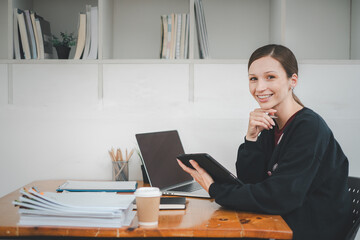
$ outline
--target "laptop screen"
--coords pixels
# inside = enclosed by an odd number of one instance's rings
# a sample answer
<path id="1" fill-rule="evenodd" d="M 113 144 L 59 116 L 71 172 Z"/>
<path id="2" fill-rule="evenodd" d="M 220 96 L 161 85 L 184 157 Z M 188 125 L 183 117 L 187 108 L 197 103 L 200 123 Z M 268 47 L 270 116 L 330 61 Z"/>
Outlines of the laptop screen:
<path id="1" fill-rule="evenodd" d="M 177 155 L 185 153 L 177 130 L 170 131 L 149 133 L 136 134 L 136 138 L 141 152 L 151 185 L 155 187 L 159 187 L 160 189 L 187 181 L 191 181 L 192 177 L 181 169 L 176 160 Z"/>

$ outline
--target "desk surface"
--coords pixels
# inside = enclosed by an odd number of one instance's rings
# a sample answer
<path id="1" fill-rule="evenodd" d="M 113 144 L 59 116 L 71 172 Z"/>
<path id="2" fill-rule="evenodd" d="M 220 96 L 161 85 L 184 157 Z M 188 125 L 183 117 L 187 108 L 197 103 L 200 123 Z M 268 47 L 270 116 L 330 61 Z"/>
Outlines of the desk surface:
<path id="1" fill-rule="evenodd" d="M 19 197 L 19 191 L 17 190 L 0 199 L 0 237 L 33 236 L 60 236 L 83 237 L 212 237 L 225 238 L 252 237 L 263 238 L 286 239 L 292 239 L 292 232 L 281 216 L 273 215 L 257 214 L 227 210 L 221 207 L 212 200 L 207 199 L 187 198 L 187 206 L 186 210 L 161 210 L 159 217 L 159 226 L 155 228 L 143 228 L 139 227 L 132 231 L 128 230 L 128 227 L 118 228 L 94 228 L 72 227 L 56 227 L 16 226 L 19 219 L 18 208 L 13 206 L 11 202 Z M 65 180 L 53 180 L 49 181 L 38 181 L 30 183 L 26 187 L 36 186 L 42 191 L 53 191 Z M 137 222 L 137 217 L 133 220 Z"/>

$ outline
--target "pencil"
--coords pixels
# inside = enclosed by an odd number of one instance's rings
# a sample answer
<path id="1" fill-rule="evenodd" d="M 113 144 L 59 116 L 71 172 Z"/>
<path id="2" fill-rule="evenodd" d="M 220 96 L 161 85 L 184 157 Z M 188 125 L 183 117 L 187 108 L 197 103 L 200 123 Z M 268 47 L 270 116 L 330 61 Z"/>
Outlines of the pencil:
<path id="1" fill-rule="evenodd" d="M 134 150 L 135 149 L 132 149 L 129 154 L 129 157 L 128 155 L 126 161 L 129 161 L 133 154 Z"/>

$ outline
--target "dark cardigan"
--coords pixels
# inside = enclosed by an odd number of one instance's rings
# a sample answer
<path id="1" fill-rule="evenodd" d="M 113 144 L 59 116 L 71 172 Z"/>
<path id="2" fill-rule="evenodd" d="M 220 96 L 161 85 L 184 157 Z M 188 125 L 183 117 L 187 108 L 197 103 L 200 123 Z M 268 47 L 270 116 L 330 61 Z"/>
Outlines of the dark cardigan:
<path id="1" fill-rule="evenodd" d="M 304 108 L 297 113 L 293 120 L 284 130 L 284 134 L 278 145 L 274 147 L 274 130 L 264 130 L 255 142 L 246 141 L 239 147 L 236 165 L 238 178 L 247 184 L 241 187 L 235 185 L 214 183 L 210 187 L 209 192 L 218 204 L 231 209 L 281 215 L 293 231 L 295 240 L 336 240 L 345 239 L 345 236 L 351 225 L 351 201 L 347 186 L 348 168 L 348 161 L 328 126 L 320 116 L 308 108 Z"/>

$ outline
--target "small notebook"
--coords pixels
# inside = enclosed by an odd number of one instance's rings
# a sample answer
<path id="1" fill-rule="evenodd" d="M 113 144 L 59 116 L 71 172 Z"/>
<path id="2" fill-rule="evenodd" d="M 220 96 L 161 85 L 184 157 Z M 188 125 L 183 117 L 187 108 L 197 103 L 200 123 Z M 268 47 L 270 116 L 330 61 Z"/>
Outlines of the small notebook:
<path id="1" fill-rule="evenodd" d="M 186 198 L 184 197 L 162 197 L 161 196 L 159 209 L 162 210 L 169 210 L 174 209 L 172 210 L 181 209 L 179 210 L 187 208 L 186 207 Z M 135 210 L 136 208 L 136 202 L 134 199 L 133 206 Z"/>
<path id="2" fill-rule="evenodd" d="M 136 190 L 137 186 L 137 182 L 135 181 L 72 181 L 68 180 L 57 188 L 56 191 L 60 192 L 64 191 L 83 192 L 104 192 L 102 191 L 109 192 L 133 192 Z"/>

